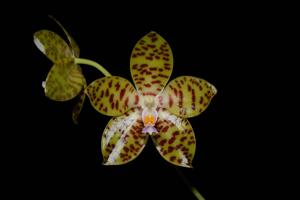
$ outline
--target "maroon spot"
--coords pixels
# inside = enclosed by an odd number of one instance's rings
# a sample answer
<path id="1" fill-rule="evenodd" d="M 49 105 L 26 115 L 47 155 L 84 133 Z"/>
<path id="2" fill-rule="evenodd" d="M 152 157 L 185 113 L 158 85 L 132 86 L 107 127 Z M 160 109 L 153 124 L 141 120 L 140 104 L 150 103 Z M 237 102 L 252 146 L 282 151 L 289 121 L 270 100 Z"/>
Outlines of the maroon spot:
<path id="1" fill-rule="evenodd" d="M 100 111 L 103 107 L 103 103 L 101 103 L 99 107 Z"/>
<path id="2" fill-rule="evenodd" d="M 167 141 L 168 140 L 164 139 L 160 141 L 159 144 L 161 146 L 163 146 Z"/>
<path id="3" fill-rule="evenodd" d="M 169 126 L 165 126 L 161 131 L 163 132 L 167 132 L 169 128 Z"/>
<path id="4" fill-rule="evenodd" d="M 188 91 L 191 91 L 191 87 L 188 83 L 187 87 L 188 85 Z"/>
<path id="5" fill-rule="evenodd" d="M 112 79 L 109 83 L 109 88 L 113 87 L 112 86 Z"/>
<path id="6" fill-rule="evenodd" d="M 153 74 L 149 71 L 147 71 L 146 74 L 148 75 Z"/>
<path id="7" fill-rule="evenodd" d="M 132 69 L 137 69 L 137 64 L 133 64 L 135 65 L 132 65 Z"/>
<path id="8" fill-rule="evenodd" d="M 157 69 L 157 67 L 151 67 L 150 70 L 156 71 Z"/>
<path id="9" fill-rule="evenodd" d="M 156 94 L 152 92 L 145 92 L 143 93 L 144 97 L 145 95 L 156 96 Z"/>
<path id="10" fill-rule="evenodd" d="M 147 51 L 149 49 L 145 46 L 142 46 L 143 49 Z"/>
<path id="11" fill-rule="evenodd" d="M 179 135 L 179 131 L 175 131 L 172 133 L 173 137 L 176 137 L 176 135 Z"/>
<path id="12" fill-rule="evenodd" d="M 157 81 L 153 81 L 150 83 L 155 84 L 160 84 L 162 82 L 159 80 L 155 80 Z"/>
<path id="13" fill-rule="evenodd" d="M 192 109 L 195 110 L 195 101 L 196 97 L 195 96 L 195 92 L 193 88 L 192 90 Z"/>
<path id="14" fill-rule="evenodd" d="M 151 84 L 147 83 L 149 84 L 144 84 L 144 86 L 149 88 L 150 86 L 151 88 Z"/>
<path id="15" fill-rule="evenodd" d="M 160 59 L 160 56 L 156 55 L 155 57 L 156 59 Z"/>
<path id="16" fill-rule="evenodd" d="M 137 47 L 135 47 L 135 50 L 139 51 L 141 50 Z"/>
<path id="17" fill-rule="evenodd" d="M 153 58 L 148 56 L 148 57 L 145 58 L 148 60 L 153 60 Z"/>
<path id="18" fill-rule="evenodd" d="M 102 110 L 105 112 L 107 112 L 107 107 L 106 107 Z"/>
<path id="19" fill-rule="evenodd" d="M 178 161 L 177 159 L 178 163 L 182 164 L 180 163 L 182 163 L 182 159 L 178 159 Z"/>
<path id="20" fill-rule="evenodd" d="M 142 77 L 143 78 L 139 78 L 140 81 L 144 81 L 146 79 Z"/>
<path id="21" fill-rule="evenodd" d="M 181 90 L 179 92 L 179 99 L 180 97 L 179 103 L 179 107 L 182 107 L 183 105 L 183 94 Z"/>
<path id="22" fill-rule="evenodd" d="M 181 86 L 179 82 L 177 81 L 176 80 L 177 87 L 181 89 Z"/>
<path id="23" fill-rule="evenodd" d="M 111 108 L 114 109 L 114 105 L 115 105 L 113 101 L 111 104 Z"/>
<path id="24" fill-rule="evenodd" d="M 169 139 L 168 142 L 170 144 L 174 143 L 174 142 L 176 138 L 174 137 L 173 137 Z"/>
<path id="25" fill-rule="evenodd" d="M 164 70 L 161 68 L 159 68 L 158 71 L 161 72 Z"/>
<path id="26" fill-rule="evenodd" d="M 116 100 L 116 107 L 117 111 L 119 108 L 119 102 L 120 101 Z"/>
<path id="27" fill-rule="evenodd" d="M 163 74 L 158 74 L 159 77 L 168 78 L 168 76 Z"/>
<path id="28" fill-rule="evenodd" d="M 156 75 L 152 75 L 152 78 L 155 79 L 158 77 Z"/>
<path id="29" fill-rule="evenodd" d="M 203 102 L 203 96 L 200 97 L 200 102 L 198 103 L 202 104 Z"/>
<path id="30" fill-rule="evenodd" d="M 168 151 L 170 154 L 173 150 L 174 152 L 174 147 L 170 146 L 168 147 Z"/>
<path id="31" fill-rule="evenodd" d="M 137 105 L 139 101 L 139 96 L 137 95 L 135 95 L 135 100 L 134 104 Z"/>
<path id="32" fill-rule="evenodd" d="M 178 96 L 178 92 L 176 88 L 173 88 L 174 93 L 176 97 Z M 171 86 L 170 87 L 171 89 Z"/>
<path id="33" fill-rule="evenodd" d="M 138 56 L 135 54 L 133 54 L 132 57 L 135 58 Z"/>
<path id="34" fill-rule="evenodd" d="M 168 61 L 169 61 L 169 58 L 163 57 L 163 60 Z"/>
<path id="35" fill-rule="evenodd" d="M 115 84 L 116 91 L 118 91 L 120 87 L 120 86 L 119 82 Z"/>
<path id="36" fill-rule="evenodd" d="M 100 98 L 103 98 L 104 94 L 104 91 L 102 89 L 100 96 Z"/>
<path id="37" fill-rule="evenodd" d="M 165 66 L 164 65 L 164 69 L 169 70 L 171 70 L 171 67 Z"/>
<path id="38" fill-rule="evenodd" d="M 199 88 L 202 92 L 202 88 L 203 89 L 201 85 L 199 85 Z"/>
<path id="39" fill-rule="evenodd" d="M 150 39 L 152 40 L 150 41 L 154 42 L 158 40 L 158 38 L 154 37 Z"/>
<path id="40" fill-rule="evenodd" d="M 153 45 L 148 44 L 148 47 L 151 48 L 155 48 L 157 46 L 153 44 Z"/>
<path id="41" fill-rule="evenodd" d="M 185 136 L 181 138 L 180 141 L 183 142 L 188 138 Z"/>
<path id="42" fill-rule="evenodd" d="M 173 162 L 174 162 L 176 158 L 177 157 L 173 156 L 169 158 L 171 159 L 170 160 Z"/>
<path id="43" fill-rule="evenodd" d="M 120 92 L 120 101 L 121 101 L 125 93 L 125 89 L 122 89 Z"/>
<path id="44" fill-rule="evenodd" d="M 125 102 L 125 108 L 129 107 L 128 106 L 128 101 L 129 101 L 128 97 L 126 97 Z"/>
<path id="45" fill-rule="evenodd" d="M 109 91 L 107 87 L 105 95 L 107 98 L 109 95 Z"/>
<path id="46" fill-rule="evenodd" d="M 164 56 L 169 57 L 169 54 L 167 53 L 165 53 Z"/>
<path id="47" fill-rule="evenodd" d="M 167 154 L 167 150 L 165 150 L 162 152 L 164 156 L 165 155 Z"/>
<path id="48" fill-rule="evenodd" d="M 148 71 L 149 70 L 145 69 L 143 70 L 139 73 L 143 75 L 145 72 L 147 75 Z"/>
<path id="49" fill-rule="evenodd" d="M 161 91 L 161 88 L 159 88 L 155 89 L 159 92 Z"/>
<path id="50" fill-rule="evenodd" d="M 173 100 L 171 95 L 169 95 L 169 107 L 171 108 L 173 104 Z"/>
<path id="51" fill-rule="evenodd" d="M 113 102 L 114 94 L 111 94 L 109 100 L 110 104 L 111 103 Z"/>

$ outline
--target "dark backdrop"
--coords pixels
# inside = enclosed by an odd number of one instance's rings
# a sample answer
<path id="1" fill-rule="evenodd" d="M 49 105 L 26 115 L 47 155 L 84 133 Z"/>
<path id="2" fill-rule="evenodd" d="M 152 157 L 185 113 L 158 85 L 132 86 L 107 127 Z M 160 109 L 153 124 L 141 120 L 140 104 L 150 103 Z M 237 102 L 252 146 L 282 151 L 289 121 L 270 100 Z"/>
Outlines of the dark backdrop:
<path id="1" fill-rule="evenodd" d="M 98 62 L 114 75 L 122 76 L 131 81 L 129 62 L 131 51 L 137 41 L 151 30 L 156 31 L 168 41 L 174 53 L 174 68 L 171 79 L 181 75 L 191 75 L 204 78 L 216 86 L 218 93 L 206 111 L 199 116 L 190 119 L 197 139 L 197 148 L 192 169 L 179 169 L 207 200 L 222 199 L 249 199 L 265 190 L 264 183 L 269 176 L 267 167 L 263 165 L 270 157 L 270 153 L 261 151 L 267 132 L 263 127 L 265 114 L 259 111 L 261 106 L 268 110 L 268 103 L 263 96 L 267 91 L 268 85 L 262 84 L 269 69 L 264 57 L 269 55 L 265 52 L 270 40 L 267 30 L 270 25 L 265 18 L 260 18 L 255 14 L 246 9 L 237 10 L 230 7 L 185 7 L 174 9 L 168 6 L 151 9 L 142 5 L 134 9 L 124 9 L 118 4 L 118 9 L 102 7 L 85 7 L 59 12 L 40 9 L 36 12 L 28 12 L 9 25 L 14 32 L 14 41 L 18 43 L 12 51 L 14 61 L 20 63 L 9 68 L 10 73 L 15 75 L 7 92 L 14 97 L 8 100 L 15 105 L 9 111 L 9 118 L 14 122 L 8 125 L 14 139 L 9 151 L 14 155 L 9 157 L 12 173 L 9 185 L 18 187 L 17 194 L 28 195 L 42 199 L 46 197 L 80 197 L 84 199 L 143 199 L 196 199 L 177 174 L 174 167 L 161 158 L 150 140 L 138 158 L 128 164 L 120 166 L 103 166 L 100 145 L 101 134 L 110 118 L 97 113 L 87 100 L 80 116 L 79 125 L 73 125 L 71 118 L 71 111 L 75 101 L 60 103 L 45 98 L 41 84 L 53 64 L 34 46 L 32 34 L 41 29 L 49 29 L 63 36 L 63 31 L 46 15 L 51 14 L 63 24 L 80 46 L 81 56 Z M 87 66 L 81 66 L 88 83 L 103 76 L 97 70 Z M 18 51 L 18 46 L 25 50 Z"/>

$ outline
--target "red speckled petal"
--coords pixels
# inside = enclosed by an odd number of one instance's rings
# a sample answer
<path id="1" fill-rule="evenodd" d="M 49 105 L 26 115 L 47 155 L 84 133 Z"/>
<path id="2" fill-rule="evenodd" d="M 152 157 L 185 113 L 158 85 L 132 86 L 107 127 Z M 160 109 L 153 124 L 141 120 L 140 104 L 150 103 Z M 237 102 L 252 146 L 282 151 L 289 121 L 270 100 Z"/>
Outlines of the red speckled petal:
<path id="1" fill-rule="evenodd" d="M 65 63 L 69 62 L 73 60 L 73 54 L 70 48 L 67 44 L 60 36 L 55 33 L 51 31 L 45 30 L 41 30 L 35 33 L 34 34 L 34 42 L 38 49 L 42 52 L 54 63 L 60 65 L 60 63 Z"/>
<path id="2" fill-rule="evenodd" d="M 46 79 L 44 87 L 45 95 L 52 100 L 59 101 L 65 101 L 69 100 L 73 98 L 79 94 L 83 87 L 84 77 L 82 73 L 81 68 L 77 65 L 71 62 L 67 63 L 62 63 L 59 65 L 54 65 L 49 72 Z"/>
<path id="3" fill-rule="evenodd" d="M 215 87 L 211 84 L 205 80 L 196 77 L 188 76 L 181 76 L 171 81 L 167 86 L 159 98 L 160 100 L 160 106 L 168 109 L 172 113 L 179 116 L 186 118 L 197 116 L 207 108 L 212 98 L 216 95 L 217 91 Z"/>
<path id="4" fill-rule="evenodd" d="M 172 72 L 173 68 L 173 57 L 171 49 L 168 43 L 158 34 L 154 32 L 150 32 L 145 36 L 137 42 L 132 52 L 130 63 L 131 74 L 138 92 L 142 95 L 147 95 L 156 96 L 166 85 Z"/>
<path id="5" fill-rule="evenodd" d="M 151 137 L 155 145 L 160 154 L 164 159 L 173 164 L 184 167 L 192 167 L 192 160 L 194 156 L 195 152 L 196 145 L 196 141 L 193 129 L 188 120 L 179 117 L 171 114 L 165 109 L 160 109 L 158 112 L 158 120 L 156 124 L 156 128 L 159 133 L 152 133 Z"/>
<path id="6" fill-rule="evenodd" d="M 115 76 L 109 76 L 111 77 L 106 77 L 98 79 L 90 84 L 85 91 L 89 98 L 91 103 L 96 110 L 101 113 L 110 116 L 118 116 L 124 113 L 131 108 L 139 106 L 139 97 L 136 91 L 131 83 L 127 80 L 121 77 Z"/>
<path id="7" fill-rule="evenodd" d="M 143 123 L 141 117 L 141 110 L 138 108 L 133 108 L 127 112 L 123 115 L 112 119 L 110 121 L 106 127 L 102 136 L 101 146 L 103 157 L 103 163 L 106 165 L 119 165 L 127 163 L 131 161 L 137 157 L 141 152 L 146 144 L 148 139 L 148 134 L 142 133 Z"/>

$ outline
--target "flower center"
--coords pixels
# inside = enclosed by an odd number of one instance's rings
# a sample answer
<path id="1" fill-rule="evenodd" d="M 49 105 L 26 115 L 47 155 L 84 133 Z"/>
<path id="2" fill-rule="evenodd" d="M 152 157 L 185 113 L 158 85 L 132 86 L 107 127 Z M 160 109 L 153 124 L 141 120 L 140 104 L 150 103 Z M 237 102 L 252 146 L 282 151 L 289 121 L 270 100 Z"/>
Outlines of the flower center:
<path id="1" fill-rule="evenodd" d="M 154 127 L 156 123 L 158 115 L 157 111 L 156 110 L 155 99 L 151 97 L 145 97 L 143 101 L 143 106 L 142 118 L 144 126 L 143 131 L 143 133 L 148 133 L 150 134 L 154 132 L 155 134 L 157 131 L 155 127 Z"/>

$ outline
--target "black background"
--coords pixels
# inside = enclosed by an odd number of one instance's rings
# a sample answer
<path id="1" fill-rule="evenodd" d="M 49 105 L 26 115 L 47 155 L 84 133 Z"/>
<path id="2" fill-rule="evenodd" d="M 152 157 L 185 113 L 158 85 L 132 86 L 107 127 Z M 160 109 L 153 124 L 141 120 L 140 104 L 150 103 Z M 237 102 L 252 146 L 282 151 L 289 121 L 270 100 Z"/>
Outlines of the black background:
<path id="1" fill-rule="evenodd" d="M 9 158 L 10 178 L 7 184 L 17 188 L 11 195 L 19 194 L 43 199 L 47 197 L 58 197 L 89 199 L 164 199 L 196 199 L 179 177 L 174 166 L 162 159 L 150 140 L 141 154 L 133 161 L 123 166 L 103 166 L 100 145 L 101 134 L 110 118 L 97 113 L 87 100 L 80 116 L 79 125 L 74 125 L 70 116 L 75 101 L 60 103 L 45 98 L 41 84 L 53 64 L 34 46 L 32 34 L 41 29 L 51 30 L 63 36 L 63 31 L 46 15 L 51 14 L 61 22 L 80 46 L 81 57 L 91 59 L 101 64 L 111 73 L 131 80 L 129 62 L 131 51 L 137 41 L 151 30 L 155 31 L 164 37 L 171 46 L 174 56 L 174 67 L 171 79 L 181 75 L 191 75 L 203 78 L 215 85 L 218 91 L 207 110 L 199 116 L 190 119 L 197 139 L 197 148 L 193 163 L 194 169 L 179 169 L 207 200 L 222 199 L 250 199 L 258 196 L 262 199 L 270 194 L 265 185 L 272 177 L 268 163 L 274 156 L 270 149 L 265 147 L 272 143 L 269 137 L 270 133 L 267 129 L 269 122 L 264 119 L 273 111 L 272 102 L 264 98 L 273 92 L 272 81 L 266 81 L 277 71 L 267 62 L 272 59 L 273 37 L 270 30 L 274 22 L 274 17 L 264 15 L 264 10 L 256 9 L 254 11 L 243 6 L 238 9 L 221 5 L 209 7 L 192 5 L 176 8 L 148 4 L 142 4 L 130 9 L 123 8 L 119 3 L 117 7 L 103 5 L 79 6 L 75 9 L 36 10 L 39 12 L 29 12 L 18 17 L 16 23 L 9 23 L 6 30 L 11 31 L 17 45 L 11 50 L 13 59 L 16 64 L 7 68 L 15 79 L 6 90 L 13 107 L 8 109 L 8 117 L 13 123 L 6 124 L 11 129 L 12 144 L 6 150 L 13 154 Z M 82 66 L 84 75 L 89 83 L 103 76 L 97 70 L 87 66 Z M 10 81 L 10 76 L 5 77 Z"/>

